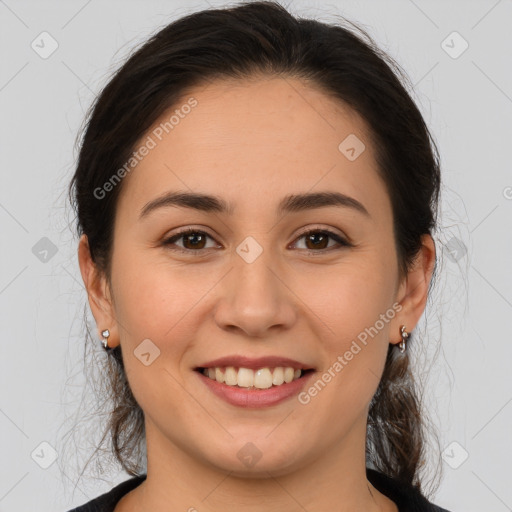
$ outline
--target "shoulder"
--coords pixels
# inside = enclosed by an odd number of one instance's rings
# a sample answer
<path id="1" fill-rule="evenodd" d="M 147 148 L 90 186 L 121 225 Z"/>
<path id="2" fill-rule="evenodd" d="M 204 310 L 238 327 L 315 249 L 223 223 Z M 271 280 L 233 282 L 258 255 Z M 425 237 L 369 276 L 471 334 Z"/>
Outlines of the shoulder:
<path id="1" fill-rule="evenodd" d="M 367 467 L 367 478 L 376 489 L 396 503 L 399 512 L 451 512 L 430 502 L 413 486 L 402 484 L 396 480 L 382 473 Z M 146 475 L 133 477 L 119 484 L 110 491 L 101 495 L 94 499 L 80 506 L 69 511 L 70 512 L 113 512 L 115 507 L 122 497 L 136 487 L 145 480 Z"/>
<path id="2" fill-rule="evenodd" d="M 427 500 L 417 488 L 408 484 L 404 484 L 393 478 L 373 469 L 367 468 L 367 478 L 376 489 L 396 503 L 399 512 L 451 512 L 434 504 Z"/>
<path id="3" fill-rule="evenodd" d="M 114 512 L 115 507 L 122 497 L 140 484 L 146 479 L 146 475 L 133 477 L 119 484 L 108 492 L 103 494 L 80 506 L 69 511 L 70 512 Z"/>

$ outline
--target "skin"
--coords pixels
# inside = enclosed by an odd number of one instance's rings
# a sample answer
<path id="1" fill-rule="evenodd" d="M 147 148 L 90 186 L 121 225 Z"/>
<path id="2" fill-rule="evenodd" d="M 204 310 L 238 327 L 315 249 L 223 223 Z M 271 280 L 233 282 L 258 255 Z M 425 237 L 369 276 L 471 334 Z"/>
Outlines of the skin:
<path id="1" fill-rule="evenodd" d="M 199 103 L 125 178 L 116 213 L 111 282 L 92 263 L 85 234 L 79 242 L 79 264 L 99 332 L 110 329 L 109 346 L 121 345 L 130 386 L 145 414 L 148 462 L 147 480 L 120 500 L 115 512 L 150 510 L 157 512 L 195 508 L 200 512 L 263 511 L 398 511 L 396 505 L 367 482 L 365 471 L 365 442 L 368 407 L 380 380 L 389 343 L 400 343 L 400 325 L 412 332 L 424 309 L 435 258 L 435 246 L 430 235 L 423 236 L 423 246 L 405 279 L 399 276 L 391 206 L 383 181 L 379 177 L 366 125 L 354 111 L 297 78 L 260 78 L 241 81 L 219 81 L 188 91 Z M 338 359 L 364 329 L 371 326 L 397 302 L 402 308 L 306 406 L 295 397 L 265 409 L 244 409 L 228 404 L 211 393 L 192 369 L 205 361 L 230 354 L 287 356 L 305 362 L 318 369 L 312 383 Z M 173 207 L 159 208 L 140 220 L 139 213 L 148 202 L 171 190 L 202 192 L 217 195 L 234 204 L 234 215 Z M 335 190 L 359 200 L 368 211 L 369 217 L 349 207 L 332 206 L 276 216 L 276 205 L 286 194 Z M 185 227 L 195 227 L 211 236 L 201 245 L 203 256 L 193 256 L 194 245 L 181 236 L 174 246 L 189 249 L 188 255 L 175 251 L 161 242 Z M 340 246 L 334 239 L 308 244 L 303 229 L 327 229 L 349 239 L 354 246 Z M 355 134 L 367 147 L 355 161 L 349 161 L 337 147 L 350 134 Z M 148 337 L 160 349 L 160 356 L 146 367 L 132 352 Z M 236 247 L 249 235 L 264 249 L 251 265 L 237 254 Z M 253 467 L 246 467 L 236 453 L 250 441 L 263 455 Z"/>

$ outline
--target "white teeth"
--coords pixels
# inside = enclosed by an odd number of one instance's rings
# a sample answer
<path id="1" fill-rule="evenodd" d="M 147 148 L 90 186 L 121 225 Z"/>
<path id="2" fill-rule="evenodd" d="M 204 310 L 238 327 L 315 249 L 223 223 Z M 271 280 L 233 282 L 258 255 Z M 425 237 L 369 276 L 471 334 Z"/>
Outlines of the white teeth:
<path id="1" fill-rule="evenodd" d="M 284 370 L 284 379 L 285 383 L 288 383 L 292 381 L 294 377 L 294 369 L 290 367 L 286 367 Z"/>
<path id="2" fill-rule="evenodd" d="M 221 369 L 219 368 L 215 368 L 215 378 L 218 382 L 223 383 L 224 383 L 224 375 Z"/>
<path id="3" fill-rule="evenodd" d="M 238 384 L 237 379 L 237 373 L 234 367 L 227 367 L 225 371 L 224 378 L 225 376 L 225 384 L 229 385 L 234 386 Z"/>
<path id="4" fill-rule="evenodd" d="M 222 383 L 232 386 L 236 386 L 244 388 L 249 388 L 254 387 L 258 389 L 267 389 L 273 386 L 278 386 L 284 383 L 288 383 L 301 377 L 303 371 L 299 369 L 295 369 L 291 367 L 277 367 L 272 369 L 267 367 L 256 370 L 241 367 L 237 368 L 231 366 L 223 368 L 219 367 L 203 369 L 203 374 L 216 381 Z"/>
<path id="5" fill-rule="evenodd" d="M 238 386 L 247 388 L 252 386 L 255 385 L 254 382 L 254 373 L 252 370 L 245 368 L 239 368 L 237 376 L 237 382 Z"/>
<path id="6" fill-rule="evenodd" d="M 264 368 L 262 369 L 258 369 L 254 374 L 254 386 L 259 389 L 266 389 L 272 387 L 272 374 L 268 368 Z"/>
<path id="7" fill-rule="evenodd" d="M 278 367 L 274 369 L 273 375 L 273 379 L 272 381 L 273 385 L 280 385 L 284 383 L 284 370 L 282 367 Z"/>

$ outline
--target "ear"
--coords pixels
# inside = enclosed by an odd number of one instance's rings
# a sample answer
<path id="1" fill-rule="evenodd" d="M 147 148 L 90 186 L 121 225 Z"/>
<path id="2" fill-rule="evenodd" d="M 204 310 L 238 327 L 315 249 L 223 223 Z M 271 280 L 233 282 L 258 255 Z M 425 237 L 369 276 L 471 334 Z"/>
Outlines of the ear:
<path id="1" fill-rule="evenodd" d="M 401 325 L 405 325 L 406 331 L 410 333 L 416 326 L 425 308 L 428 295 L 428 290 L 431 280 L 435 264 L 436 254 L 435 244 L 430 234 L 426 234 L 422 236 L 422 245 L 415 258 L 406 276 L 399 286 L 396 298 L 397 302 L 401 303 L 402 308 L 393 320 L 392 327 L 392 338 L 391 343 L 396 344 L 401 341 L 400 329 Z"/>
<path id="2" fill-rule="evenodd" d="M 98 334 L 102 339 L 101 332 L 107 328 L 110 332 L 108 344 L 112 348 L 119 344 L 119 338 L 117 326 L 111 294 L 105 274 L 99 270 L 93 261 L 91 255 L 87 235 L 82 235 L 79 242 L 78 255 L 79 265 L 82 277 L 88 296 L 89 304 L 98 329 Z"/>

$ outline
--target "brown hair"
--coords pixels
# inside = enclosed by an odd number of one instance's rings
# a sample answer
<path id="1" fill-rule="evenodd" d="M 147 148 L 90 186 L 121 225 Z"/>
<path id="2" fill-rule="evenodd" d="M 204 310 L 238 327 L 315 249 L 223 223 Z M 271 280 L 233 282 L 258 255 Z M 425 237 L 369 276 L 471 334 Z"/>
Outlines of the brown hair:
<path id="1" fill-rule="evenodd" d="M 203 10 L 178 19 L 161 29 L 131 55 L 100 93 L 88 114 L 86 128 L 81 140 L 78 164 L 69 189 L 70 198 L 77 215 L 77 232 L 87 235 L 93 262 L 109 277 L 115 209 L 123 182 L 100 200 L 94 194 L 130 157 L 137 142 L 161 115 L 191 88 L 218 77 L 240 79 L 256 75 L 301 77 L 353 109 L 367 122 L 375 148 L 379 171 L 386 185 L 392 204 L 395 239 L 401 277 L 405 275 L 421 245 L 421 236 L 435 229 L 440 182 L 439 159 L 437 149 L 419 110 L 402 83 L 407 83 L 406 75 L 390 57 L 380 50 L 364 30 L 347 21 L 356 30 L 292 16 L 283 6 L 270 1 L 256 1 L 222 9 Z M 368 465 L 421 490 L 418 473 L 425 455 L 425 423 L 414 379 L 409 369 L 409 357 L 396 357 L 396 348 L 390 344 L 383 375 L 369 408 L 366 456 Z M 144 461 L 144 415 L 132 394 L 124 369 L 120 345 L 106 359 L 101 381 L 109 421 L 100 444 L 110 435 L 114 457 L 131 476 L 141 474 Z M 408 341 L 409 350 L 416 340 L 413 335 Z"/>

